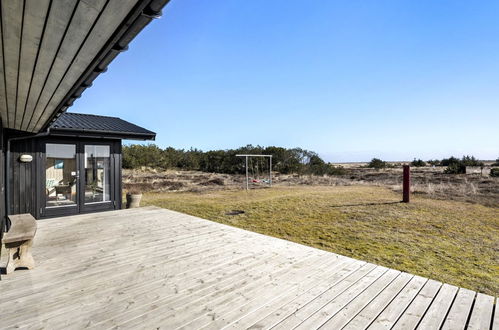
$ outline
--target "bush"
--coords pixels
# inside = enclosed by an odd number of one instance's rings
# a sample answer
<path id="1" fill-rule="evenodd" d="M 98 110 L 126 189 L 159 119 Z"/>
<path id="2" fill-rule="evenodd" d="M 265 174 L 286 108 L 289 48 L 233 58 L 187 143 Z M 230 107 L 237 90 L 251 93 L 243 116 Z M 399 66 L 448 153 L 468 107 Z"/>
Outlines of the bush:
<path id="1" fill-rule="evenodd" d="M 461 160 L 453 156 L 447 159 L 443 159 L 441 162 L 442 165 L 447 167 L 444 172 L 448 174 L 462 174 L 466 173 L 466 166 L 478 166 L 483 167 L 484 163 L 479 161 L 473 156 L 463 156 Z"/>
<path id="2" fill-rule="evenodd" d="M 441 165 L 441 161 L 436 159 L 434 160 L 428 160 L 427 163 L 432 166 L 439 166 Z"/>
<path id="3" fill-rule="evenodd" d="M 381 160 L 382 159 L 374 158 L 369 162 L 370 163 L 366 166 L 369 168 L 373 168 L 380 169 L 388 167 L 386 162 Z"/>
<path id="4" fill-rule="evenodd" d="M 453 156 L 449 157 L 451 158 L 445 158 L 440 161 L 440 165 L 443 166 L 450 166 L 454 164 L 459 164 L 460 162 L 461 161 L 457 158 Z"/>
<path id="5" fill-rule="evenodd" d="M 347 173 L 347 172 L 344 167 L 340 166 L 335 166 L 329 165 L 329 169 L 327 174 L 332 175 L 346 175 Z"/>
<path id="6" fill-rule="evenodd" d="M 451 163 L 444 171 L 444 173 L 449 174 L 464 174 L 466 171 L 466 166 L 461 163 Z"/>
<path id="7" fill-rule="evenodd" d="M 499 158 L 497 158 L 495 162 L 495 163 L 492 164 L 492 166 L 499 166 Z"/>
<path id="8" fill-rule="evenodd" d="M 499 177 L 499 168 L 492 168 L 490 172 L 490 177 Z"/>
<path id="9" fill-rule="evenodd" d="M 413 158 L 415 159 L 410 163 L 411 166 L 418 167 L 424 167 L 426 166 L 426 162 L 422 161 L 424 160 Z"/>

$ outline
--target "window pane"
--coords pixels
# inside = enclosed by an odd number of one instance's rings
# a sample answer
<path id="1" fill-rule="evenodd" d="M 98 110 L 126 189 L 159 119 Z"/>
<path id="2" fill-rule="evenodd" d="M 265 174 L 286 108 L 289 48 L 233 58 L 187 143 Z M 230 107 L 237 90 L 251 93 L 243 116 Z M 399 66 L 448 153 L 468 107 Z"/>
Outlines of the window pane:
<path id="1" fill-rule="evenodd" d="M 45 189 L 46 197 L 46 207 L 67 206 L 71 206 L 76 205 L 77 199 L 77 183 L 76 160 L 76 145 L 68 144 L 46 144 L 46 185 Z"/>
<path id="2" fill-rule="evenodd" d="M 85 145 L 85 167 L 85 203 L 93 203 L 110 201 L 110 146 L 102 145 Z"/>

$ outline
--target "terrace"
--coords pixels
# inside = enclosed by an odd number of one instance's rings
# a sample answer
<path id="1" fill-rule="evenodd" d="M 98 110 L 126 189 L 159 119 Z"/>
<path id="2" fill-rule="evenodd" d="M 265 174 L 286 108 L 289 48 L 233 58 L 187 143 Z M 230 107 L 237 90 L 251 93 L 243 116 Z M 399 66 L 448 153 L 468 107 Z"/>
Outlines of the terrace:
<path id="1" fill-rule="evenodd" d="M 84 328 L 217 328 L 289 329 L 293 328 L 406 329 L 420 328 L 425 329 L 490 329 L 499 327 L 499 311 L 494 297 L 309 247 L 216 223 L 180 213 L 154 207 L 149 207 L 40 220 L 33 251 L 37 267 L 30 271 L 18 271 L 2 277 L 1 328 L 46 328 L 51 329 Z"/>

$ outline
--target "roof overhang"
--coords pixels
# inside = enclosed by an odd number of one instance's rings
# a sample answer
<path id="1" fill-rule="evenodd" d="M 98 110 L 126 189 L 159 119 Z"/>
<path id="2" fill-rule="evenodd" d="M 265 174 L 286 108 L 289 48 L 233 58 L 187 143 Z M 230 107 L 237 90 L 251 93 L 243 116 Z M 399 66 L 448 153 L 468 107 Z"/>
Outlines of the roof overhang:
<path id="1" fill-rule="evenodd" d="M 155 140 L 156 134 L 154 133 L 143 133 L 121 132 L 115 132 L 92 130 L 87 130 L 83 129 L 79 130 L 71 129 L 67 129 L 51 128 L 49 132 L 51 136 L 64 136 L 81 137 L 92 138 L 115 139 L 138 140 L 144 141 L 149 140 Z"/>
<path id="2" fill-rule="evenodd" d="M 127 49 L 128 44 L 152 19 L 160 16 L 162 7 L 170 0 L 14 0 L 1 2 L 0 11 L 0 118 L 4 127 L 29 132 L 38 132 L 48 127 L 54 119 L 72 105 L 75 99 L 79 98 L 85 89 L 92 85 L 93 80 L 101 73 L 105 72 L 109 63 L 121 52 Z"/>

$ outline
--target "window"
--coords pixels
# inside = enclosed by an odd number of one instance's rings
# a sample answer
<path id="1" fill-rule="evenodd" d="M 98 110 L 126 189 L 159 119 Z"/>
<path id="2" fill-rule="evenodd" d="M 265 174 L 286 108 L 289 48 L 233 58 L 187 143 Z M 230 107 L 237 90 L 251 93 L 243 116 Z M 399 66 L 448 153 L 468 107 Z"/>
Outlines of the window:
<path id="1" fill-rule="evenodd" d="M 77 179 L 76 156 L 76 145 L 72 144 L 52 144 L 48 143 L 46 146 L 46 181 L 45 190 L 47 207 L 68 206 L 74 206 L 77 202 Z"/>
<path id="2" fill-rule="evenodd" d="M 107 202 L 111 200 L 110 187 L 110 146 L 106 145 L 85 145 L 84 149 L 84 164 L 85 180 L 84 199 L 86 204 L 91 203 Z"/>

